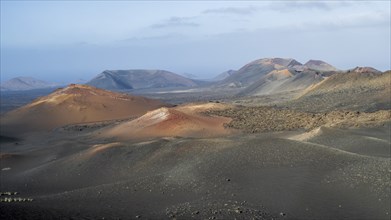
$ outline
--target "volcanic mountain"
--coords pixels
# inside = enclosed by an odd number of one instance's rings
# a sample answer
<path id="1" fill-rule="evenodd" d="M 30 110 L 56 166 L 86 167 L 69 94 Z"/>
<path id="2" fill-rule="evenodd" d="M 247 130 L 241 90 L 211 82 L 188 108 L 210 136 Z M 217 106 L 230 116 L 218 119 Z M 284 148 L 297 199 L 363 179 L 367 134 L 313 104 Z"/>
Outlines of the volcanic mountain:
<path id="1" fill-rule="evenodd" d="M 300 90 L 305 89 L 312 85 L 317 83 L 323 80 L 323 77 L 315 72 L 311 71 L 303 72 L 298 73 L 294 71 L 286 69 L 280 70 L 274 70 L 262 77 L 257 81 L 252 84 L 243 90 L 237 95 L 242 96 L 253 96 L 260 95 L 273 94 L 282 92 Z"/>
<path id="2" fill-rule="evenodd" d="M 232 133 L 232 130 L 226 129 L 223 124 L 231 122 L 229 118 L 217 116 L 210 116 L 200 113 L 207 110 L 219 110 L 227 108 L 227 105 L 212 103 L 208 103 L 206 104 L 190 104 L 173 108 L 161 108 L 151 111 L 140 117 L 132 121 L 122 123 L 114 127 L 102 132 L 105 137 L 117 137 L 121 139 L 135 139 L 142 138 L 165 137 L 173 137 L 177 136 L 184 137 L 212 137 L 223 136 Z"/>
<path id="3" fill-rule="evenodd" d="M 72 84 L 65 88 L 59 89 L 47 96 L 39 98 L 29 104 L 7 113 L 1 119 L 2 133 L 10 133 L 15 132 L 20 133 L 28 131 L 34 131 L 47 130 L 69 124 L 90 122 L 128 118 L 142 115 L 148 111 L 167 105 L 159 101 L 146 98 L 111 92 L 84 85 Z"/>
<path id="4" fill-rule="evenodd" d="M 54 83 L 50 83 L 40 80 L 30 77 L 17 77 L 12 79 L 11 79 L 2 83 L 1 83 L 0 87 L 1 91 L 17 91 L 28 90 L 39 89 L 56 87 L 58 85 Z"/>
<path id="5" fill-rule="evenodd" d="M 277 58 L 265 58 L 263 59 L 256 60 L 247 64 L 241 68 L 236 72 L 230 76 L 223 80 L 221 84 L 226 85 L 230 85 L 234 84 L 239 87 L 245 87 L 255 82 L 265 75 L 275 70 L 280 70 L 290 68 L 303 65 L 297 61 L 293 59 Z"/>
<path id="6" fill-rule="evenodd" d="M 300 90 L 305 89 L 321 81 L 326 77 L 335 73 L 337 69 L 324 61 L 316 60 L 310 60 L 304 65 L 294 59 L 278 58 L 265 58 L 250 62 L 221 82 L 219 86 L 226 87 L 243 87 L 244 89 L 237 94 L 240 96 L 249 96 L 271 94 L 283 92 Z"/>
<path id="7" fill-rule="evenodd" d="M 86 84 L 100 88 L 112 90 L 136 89 L 153 88 L 178 87 L 192 87 L 197 86 L 196 82 L 192 80 L 171 72 L 163 70 L 150 70 L 137 69 L 133 70 L 107 70 L 103 72 L 91 80 Z"/>
<path id="8" fill-rule="evenodd" d="M 331 65 L 323 61 L 319 60 L 310 60 L 303 65 L 303 66 L 309 69 L 314 70 L 327 72 L 325 71 L 338 71 L 338 69 Z"/>

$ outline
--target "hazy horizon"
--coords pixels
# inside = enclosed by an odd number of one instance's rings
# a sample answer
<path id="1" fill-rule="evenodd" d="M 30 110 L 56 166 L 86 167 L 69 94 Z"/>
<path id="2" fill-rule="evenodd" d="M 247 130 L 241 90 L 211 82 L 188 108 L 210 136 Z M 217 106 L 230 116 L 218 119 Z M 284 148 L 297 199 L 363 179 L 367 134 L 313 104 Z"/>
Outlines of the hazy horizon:
<path id="1" fill-rule="evenodd" d="M 229 69 L 237 69 L 253 60 L 266 57 L 293 58 L 303 63 L 311 59 L 323 60 L 341 69 L 347 69 L 359 66 L 370 66 L 383 71 L 390 69 L 390 36 L 390 1 L 264 1 L 260 2 L 248 1 L 212 1 L 122 2 L 89 1 L 85 2 L 21 2 L 1 1 L 1 82 L 19 76 L 28 76 L 48 81 L 59 82 L 74 82 L 80 79 L 88 80 L 107 69 L 163 69 L 180 74 L 189 74 L 196 75 L 200 78 L 211 78 Z"/>

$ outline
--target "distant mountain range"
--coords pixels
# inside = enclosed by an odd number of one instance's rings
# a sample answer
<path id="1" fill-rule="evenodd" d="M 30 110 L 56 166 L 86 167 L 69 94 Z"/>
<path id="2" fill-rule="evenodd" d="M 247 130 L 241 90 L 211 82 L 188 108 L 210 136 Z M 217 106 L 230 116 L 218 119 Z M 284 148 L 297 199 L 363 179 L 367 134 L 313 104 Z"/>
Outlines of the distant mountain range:
<path id="1" fill-rule="evenodd" d="M 232 87 L 246 87 L 252 84 L 263 84 L 257 81 L 274 80 L 279 80 L 287 78 L 295 77 L 298 73 L 305 72 L 309 73 L 324 72 L 338 71 L 336 68 L 327 63 L 323 61 L 315 60 L 310 60 L 304 65 L 294 59 L 276 58 L 266 58 L 262 59 L 256 60 L 245 65 L 236 72 L 223 80 L 220 84 Z M 281 75 L 282 72 L 285 72 L 285 77 L 273 77 L 271 79 L 269 74 L 272 73 L 272 75 Z M 304 76 L 300 76 L 301 79 Z"/>
<path id="2" fill-rule="evenodd" d="M 146 70 L 142 69 L 128 70 L 106 70 L 85 84 L 100 88 L 112 90 L 142 89 L 184 87 L 195 87 L 207 84 L 212 87 L 225 87 L 248 88 L 240 94 L 243 95 L 258 95 L 291 90 L 303 89 L 315 83 L 320 81 L 326 76 L 339 70 L 333 66 L 323 61 L 317 60 L 310 60 L 304 64 L 299 62 L 294 59 L 278 58 L 265 58 L 250 62 L 238 70 L 228 70 L 209 80 L 210 83 L 206 83 L 199 80 L 195 80 L 193 75 L 190 76 L 192 79 L 164 70 Z"/>
<path id="3" fill-rule="evenodd" d="M 211 79 L 205 81 L 194 79 L 195 75 L 186 75 L 193 79 L 174 73 L 164 70 L 133 69 L 129 70 L 106 70 L 96 76 L 85 84 L 99 88 L 113 90 L 146 89 L 171 88 L 182 88 L 205 87 L 217 89 L 222 88 L 226 89 L 233 88 L 240 90 L 238 96 L 254 96 L 306 89 L 337 73 L 362 72 L 382 73 L 372 67 L 358 67 L 345 71 L 343 71 L 321 60 L 310 60 L 303 64 L 292 58 L 263 58 L 251 62 L 245 65 L 238 70 L 229 70 L 222 73 Z M 28 77 L 18 77 L 1 84 L 1 90 L 26 90 L 53 87 L 57 85 Z"/>
<path id="4" fill-rule="evenodd" d="M 265 58 L 250 62 L 223 80 L 217 83 L 216 87 L 229 87 L 244 88 L 238 95 L 241 96 L 252 96 L 270 94 L 304 89 L 323 80 L 326 77 L 340 71 L 333 66 L 323 61 L 317 60 L 310 60 L 304 64 L 302 64 L 294 59 L 288 58 Z"/>
<path id="5" fill-rule="evenodd" d="M 52 88 L 57 86 L 59 85 L 55 83 L 51 83 L 40 80 L 30 77 L 17 77 L 12 79 L 11 79 L 0 84 L 0 90 L 3 91 L 16 91 L 31 90 L 35 89 Z"/>
<path id="6" fill-rule="evenodd" d="M 228 77 L 221 81 L 214 82 L 208 85 L 204 85 L 207 91 L 217 92 L 223 92 L 233 85 L 240 87 L 236 98 L 278 93 L 290 91 L 297 91 L 296 95 L 283 105 L 296 109 L 313 112 L 331 111 L 336 109 L 360 111 L 375 111 L 381 109 L 391 109 L 391 103 L 390 97 L 391 91 L 391 71 L 382 72 L 370 67 L 358 67 L 345 71 L 339 71 L 334 67 L 322 61 L 310 61 L 303 65 L 293 59 L 269 58 L 251 62 L 237 71 L 232 71 L 225 73 Z M 83 123 L 104 120 L 122 119 L 128 117 L 139 116 L 149 111 L 169 105 L 156 100 L 112 92 L 85 85 L 77 85 L 73 84 L 65 88 L 58 89 L 49 95 L 35 100 L 29 104 L 6 114 L 6 118 L 2 118 L 2 124 L 7 126 L 14 131 L 23 130 L 27 131 L 37 129 L 36 125 L 39 124 L 41 130 L 52 129 L 56 127 L 74 123 Z M 194 87 L 198 86 L 197 82 L 167 71 L 159 70 L 119 70 L 115 71 L 105 71 L 92 80 L 88 84 L 115 90 L 125 89 L 180 87 Z M 8 88 L 21 89 L 44 88 L 55 85 L 30 78 L 16 78 L 7 83 Z M 181 118 L 186 116 L 179 114 L 169 114 Z M 208 90 L 212 88 L 216 90 Z"/>

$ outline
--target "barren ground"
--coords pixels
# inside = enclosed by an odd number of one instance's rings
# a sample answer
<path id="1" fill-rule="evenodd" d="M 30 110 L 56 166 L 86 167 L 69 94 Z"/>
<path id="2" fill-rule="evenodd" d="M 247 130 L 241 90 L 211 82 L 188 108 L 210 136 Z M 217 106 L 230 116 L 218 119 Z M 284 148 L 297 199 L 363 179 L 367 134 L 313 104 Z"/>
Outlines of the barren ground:
<path id="1" fill-rule="evenodd" d="M 0 195 L 1 200 L 9 199 L 13 202 L 0 202 L 0 219 L 6 219 L 390 219 L 391 170 L 390 161 L 391 126 L 389 110 L 363 112 L 355 109 L 326 111 L 321 113 L 296 110 L 273 106 L 284 101 L 284 96 L 259 97 L 253 100 L 241 98 L 229 101 L 249 106 L 234 106 L 217 103 L 229 98 L 203 96 L 199 93 L 193 93 L 200 99 L 214 100 L 202 105 L 198 104 L 178 106 L 166 111 L 176 117 L 163 117 L 162 110 L 151 111 L 142 117 L 133 117 L 117 120 L 72 124 L 45 131 L 0 137 L 0 162 L 1 192 L 17 192 L 17 195 Z M 170 131 L 181 131 L 190 125 L 197 128 L 210 127 L 201 135 L 192 136 L 185 132 L 170 133 Z M 124 125 L 139 127 L 146 124 L 137 124 L 144 119 L 150 124 L 141 129 L 146 136 L 141 137 L 132 129 L 126 130 Z M 101 136 L 107 131 L 116 128 L 121 135 Z M 182 93 L 177 96 L 178 103 L 193 98 Z M 216 136 L 210 135 L 215 127 L 225 131 Z M 176 95 L 159 94 L 167 99 L 175 99 Z M 211 123 L 210 117 L 220 119 L 215 123 Z M 16 202 L 17 198 L 30 201 Z M 171 125 L 161 127 L 162 122 Z M 226 129 L 236 131 L 225 133 Z"/>

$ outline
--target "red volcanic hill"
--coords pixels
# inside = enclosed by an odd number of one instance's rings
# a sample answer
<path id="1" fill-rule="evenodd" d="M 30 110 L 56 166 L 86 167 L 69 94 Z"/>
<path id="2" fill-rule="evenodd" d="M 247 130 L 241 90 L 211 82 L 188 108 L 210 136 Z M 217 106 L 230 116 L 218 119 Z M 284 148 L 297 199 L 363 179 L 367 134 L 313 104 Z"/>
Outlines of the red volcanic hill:
<path id="1" fill-rule="evenodd" d="M 155 138 L 153 137 L 172 137 L 176 136 L 187 137 L 200 137 L 202 138 L 224 136 L 232 133 L 232 130 L 226 129 L 224 126 L 225 123 L 229 123 L 231 119 L 223 117 L 200 114 L 200 112 L 213 109 L 222 109 L 228 107 L 224 105 L 208 103 L 209 104 L 191 104 L 183 106 L 179 106 L 174 108 L 161 108 L 151 111 L 140 117 L 132 121 L 122 123 L 106 130 L 102 132 L 103 136 L 108 137 L 116 137 L 122 139 Z"/>
<path id="2" fill-rule="evenodd" d="M 7 113 L 1 119 L 2 133 L 11 133 L 15 134 L 28 131 L 34 131 L 49 130 L 61 126 L 69 124 L 92 122 L 128 118 L 142 115 L 148 111 L 167 105 L 157 100 L 147 98 L 112 92 L 85 85 L 80 85 L 72 84 L 65 88 L 59 89 L 47 96 L 42 97 L 35 100 L 29 104 Z"/>

